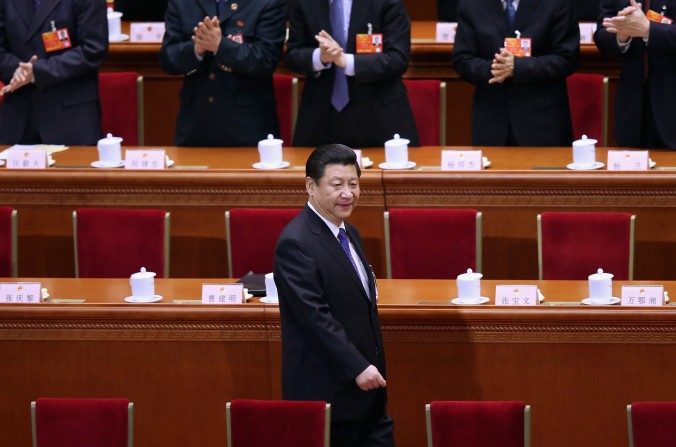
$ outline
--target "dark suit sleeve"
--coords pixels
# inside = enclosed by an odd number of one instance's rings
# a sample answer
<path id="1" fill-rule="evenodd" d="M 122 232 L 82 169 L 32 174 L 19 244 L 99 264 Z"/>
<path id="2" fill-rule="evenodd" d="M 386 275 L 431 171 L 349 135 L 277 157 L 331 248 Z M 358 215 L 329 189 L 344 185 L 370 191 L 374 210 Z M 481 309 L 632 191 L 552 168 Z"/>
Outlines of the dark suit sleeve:
<path id="1" fill-rule="evenodd" d="M 452 58 L 454 68 L 463 79 L 475 85 L 487 84 L 491 76 L 491 66 L 492 60 L 486 60 L 480 56 L 479 44 L 475 29 L 479 24 L 473 22 L 467 2 L 471 2 L 476 0 L 461 0 L 458 7 L 457 14 L 458 23 Z"/>
<path id="2" fill-rule="evenodd" d="M 200 62 L 196 56 L 192 39 L 192 34 L 186 34 L 182 27 L 181 13 L 179 5 L 182 0 L 170 0 L 167 7 L 167 11 L 165 17 L 165 32 L 159 55 L 160 65 L 167 73 L 175 75 L 185 75 L 190 72 L 199 68 Z"/>
<path id="3" fill-rule="evenodd" d="M 76 46 L 57 55 L 44 59 L 38 59 L 34 64 L 34 73 L 37 89 L 43 89 L 56 85 L 97 69 L 103 61 L 107 53 L 108 47 L 108 36 L 107 15 L 104 1 L 95 0 L 82 0 L 73 3 L 76 26 L 70 32 L 76 34 L 70 39 L 80 43 Z"/>
<path id="4" fill-rule="evenodd" d="M 402 76 L 407 69 L 410 53 L 411 38 L 410 33 L 410 20 L 407 14 L 402 0 L 386 0 L 383 6 L 382 15 L 383 52 L 378 54 L 354 54 L 355 78 L 356 82 L 370 82 Z"/>
<path id="5" fill-rule="evenodd" d="M 316 40 L 307 40 L 308 31 L 307 27 L 308 21 L 305 17 L 305 12 L 300 1 L 295 1 L 292 7 L 290 15 L 289 32 L 289 36 L 285 58 L 285 65 L 292 71 L 303 74 L 308 77 L 312 77 L 316 76 L 312 62 L 312 54 L 314 49 L 318 47 Z M 312 0 L 315 1 L 323 1 L 321 0 Z"/>
<path id="6" fill-rule="evenodd" d="M 15 71 L 18 67 L 20 62 L 23 62 L 8 50 L 7 46 L 6 27 L 6 21 L 5 14 L 6 2 L 0 2 L 0 78 L 5 84 L 10 82 Z"/>
<path id="7" fill-rule="evenodd" d="M 307 336 L 320 346 L 328 361 L 337 368 L 340 376 L 352 380 L 367 368 L 370 364 L 350 341 L 341 324 L 337 322 L 331 313 L 329 306 L 323 298 L 320 274 L 316 267 L 316 262 L 302 243 L 293 239 L 281 239 L 277 248 L 275 260 L 275 280 L 285 282 L 283 303 L 287 305 L 294 317 L 307 332 Z"/>
<path id="8" fill-rule="evenodd" d="M 676 25 L 670 25 L 652 22 L 650 22 L 649 41 L 647 47 L 649 53 L 656 52 L 660 54 L 670 54 L 672 55 L 676 54 Z"/>
<path id="9" fill-rule="evenodd" d="M 547 81 L 565 78 L 576 70 L 579 62 L 579 51 L 580 39 L 578 22 L 575 18 L 572 5 L 569 0 L 561 0 L 553 9 L 552 25 L 550 29 L 552 44 L 551 51 L 547 54 L 531 57 L 515 58 L 513 78 L 514 83 Z"/>

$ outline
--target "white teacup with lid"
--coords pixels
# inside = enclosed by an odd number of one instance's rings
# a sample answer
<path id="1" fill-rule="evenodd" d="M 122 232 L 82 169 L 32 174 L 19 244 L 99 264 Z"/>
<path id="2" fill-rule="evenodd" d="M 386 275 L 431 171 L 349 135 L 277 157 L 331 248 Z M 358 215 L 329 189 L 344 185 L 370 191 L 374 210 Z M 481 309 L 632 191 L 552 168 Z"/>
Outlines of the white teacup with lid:
<path id="1" fill-rule="evenodd" d="M 264 167 L 273 168 L 278 168 L 282 166 L 283 162 L 283 152 L 282 148 L 283 140 L 279 139 L 275 139 L 273 135 L 269 134 L 266 139 L 258 141 L 258 150 L 260 157 L 260 165 Z"/>
<path id="2" fill-rule="evenodd" d="M 108 31 L 109 41 L 113 41 L 118 40 L 122 36 L 121 27 L 121 19 L 124 13 L 114 11 L 112 7 L 108 7 L 107 11 Z"/>
<path id="3" fill-rule="evenodd" d="M 464 302 L 477 302 L 481 300 L 481 292 L 480 281 L 483 276 L 481 273 L 473 272 L 472 269 L 467 269 L 467 272 L 458 275 L 456 281 L 458 293 L 458 299 Z"/>
<path id="4" fill-rule="evenodd" d="M 610 273 L 605 273 L 600 267 L 597 272 L 588 276 L 588 284 L 590 301 L 600 303 L 609 303 L 612 299 L 612 279 L 614 275 Z"/>
<path id="5" fill-rule="evenodd" d="M 597 144 L 597 140 L 589 138 L 584 134 L 581 139 L 574 141 L 572 145 L 573 149 L 573 163 L 576 167 L 583 168 L 591 168 L 596 161 L 595 158 L 595 145 Z"/>
<path id="6" fill-rule="evenodd" d="M 154 280 L 157 273 L 146 271 L 146 267 L 142 267 L 139 272 L 135 273 L 130 276 L 130 282 L 132 293 L 131 297 L 136 301 L 145 301 L 143 300 L 152 301 L 155 297 L 155 291 Z"/>
<path id="7" fill-rule="evenodd" d="M 99 163 L 104 165 L 117 166 L 121 161 L 121 142 L 124 140 L 120 137 L 114 137 L 112 134 L 108 133 L 106 138 L 100 139 L 97 143 L 97 148 L 99 156 Z"/>
<path id="8" fill-rule="evenodd" d="M 400 167 L 402 168 L 406 166 L 408 162 L 408 149 L 409 139 L 401 138 L 399 134 L 395 134 L 393 139 L 386 141 L 384 145 L 385 147 L 385 156 L 387 165 L 391 167 Z"/>

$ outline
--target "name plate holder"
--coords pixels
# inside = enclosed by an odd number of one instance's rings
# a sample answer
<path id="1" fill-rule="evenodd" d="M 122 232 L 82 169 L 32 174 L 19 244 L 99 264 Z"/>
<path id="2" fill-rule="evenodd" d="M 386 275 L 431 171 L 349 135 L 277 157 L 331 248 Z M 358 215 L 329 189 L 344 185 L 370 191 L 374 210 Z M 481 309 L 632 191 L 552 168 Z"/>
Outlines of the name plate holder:
<path id="1" fill-rule="evenodd" d="M 7 169 L 43 169 L 47 168 L 47 151 L 40 149 L 15 149 L 7 151 Z"/>
<path id="2" fill-rule="evenodd" d="M 244 289 L 243 284 L 239 283 L 229 284 L 210 284 L 206 283 L 202 285 L 202 304 L 245 304 L 244 293 Z"/>
<path id="3" fill-rule="evenodd" d="M 624 171 L 645 171 L 649 170 L 649 151 L 645 150 L 608 150 L 607 170 Z"/>
<path id="4" fill-rule="evenodd" d="M 165 150 L 161 149 L 150 149 L 146 150 L 125 150 L 125 169 L 142 170 L 160 170 L 165 169 L 166 158 L 165 155 Z"/>
<path id="5" fill-rule="evenodd" d="M 130 26 L 130 42 L 139 43 L 161 43 L 165 32 L 165 22 L 133 22 Z"/>
<path id="6" fill-rule="evenodd" d="M 660 307 L 665 305 L 664 287 L 656 285 L 644 286 L 623 285 L 621 293 L 621 306 L 642 307 Z"/>
<path id="7" fill-rule="evenodd" d="M 41 283 L 37 282 L 2 282 L 0 285 L 0 303 L 7 304 L 39 304 L 41 301 Z"/>
<path id="8" fill-rule="evenodd" d="M 441 171 L 477 171 L 483 169 L 482 152 L 481 150 L 442 150 L 441 157 Z"/>
<path id="9" fill-rule="evenodd" d="M 454 43 L 457 27 L 457 22 L 437 22 L 436 25 L 436 35 L 435 39 L 437 43 Z"/>
<path id="10" fill-rule="evenodd" d="M 496 285 L 495 301 L 495 305 L 510 306 L 531 306 L 539 304 L 537 285 Z"/>

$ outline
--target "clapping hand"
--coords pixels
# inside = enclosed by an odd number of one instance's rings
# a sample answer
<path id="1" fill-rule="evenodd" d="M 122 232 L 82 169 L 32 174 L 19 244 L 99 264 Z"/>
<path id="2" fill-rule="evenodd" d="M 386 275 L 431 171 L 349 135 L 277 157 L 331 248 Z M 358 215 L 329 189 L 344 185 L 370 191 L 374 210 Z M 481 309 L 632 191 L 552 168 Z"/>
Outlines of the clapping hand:
<path id="1" fill-rule="evenodd" d="M 650 26 L 650 22 L 642 10 L 642 5 L 634 0 L 630 0 L 630 5 L 622 10 L 614 17 L 607 17 L 603 19 L 603 25 L 607 31 L 617 34 L 617 37 L 620 42 L 626 42 L 630 38 L 635 37 L 648 38 Z"/>
<path id="2" fill-rule="evenodd" d="M 193 30 L 194 34 L 191 38 L 195 44 L 195 52 L 202 57 L 206 51 L 216 53 L 220 45 L 222 37 L 222 32 L 220 27 L 220 23 L 217 17 L 210 18 L 206 16 L 203 21 L 198 23 L 198 24 Z"/>
<path id="3" fill-rule="evenodd" d="M 344 68 L 345 66 L 345 60 L 344 51 L 331 35 L 323 30 L 315 37 L 319 44 L 321 62 L 324 64 L 333 63 L 338 66 Z"/>
<path id="4" fill-rule="evenodd" d="M 17 67 L 9 84 L 3 87 L 0 91 L 0 95 L 2 95 L 15 91 L 24 86 L 34 82 L 34 78 L 33 63 L 39 58 L 35 55 L 27 62 L 20 62 L 18 67 Z"/>
<path id="5" fill-rule="evenodd" d="M 514 68 L 514 54 L 504 48 L 501 48 L 499 53 L 496 53 L 492 62 L 491 69 L 491 73 L 493 77 L 489 80 L 489 84 L 503 83 L 509 77 L 513 76 Z"/>

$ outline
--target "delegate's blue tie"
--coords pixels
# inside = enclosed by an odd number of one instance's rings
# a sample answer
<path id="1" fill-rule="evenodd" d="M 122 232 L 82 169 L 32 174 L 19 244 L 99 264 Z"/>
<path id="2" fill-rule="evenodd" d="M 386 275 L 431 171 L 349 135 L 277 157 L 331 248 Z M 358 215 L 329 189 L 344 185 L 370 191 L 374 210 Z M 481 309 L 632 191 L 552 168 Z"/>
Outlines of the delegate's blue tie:
<path id="1" fill-rule="evenodd" d="M 508 27 L 509 27 L 510 31 L 513 31 L 515 15 L 516 15 L 516 10 L 513 4 L 514 0 L 506 0 L 506 9 L 505 9 Z"/>
<path id="2" fill-rule="evenodd" d="M 359 271 L 357 267 L 354 259 L 352 256 L 349 244 L 349 240 L 346 232 L 344 228 L 339 228 L 338 238 L 341 246 L 346 255 L 350 261 L 358 276 L 359 276 Z"/>
<path id="3" fill-rule="evenodd" d="M 335 75 L 332 93 L 331 102 L 332 106 L 339 112 L 345 108 L 349 101 L 349 95 L 347 79 L 344 68 L 335 66 Z M 344 28 L 344 13 L 342 0 L 332 0 L 331 5 L 330 14 L 332 30 L 332 36 L 341 47 L 345 49 L 347 38 Z"/>

